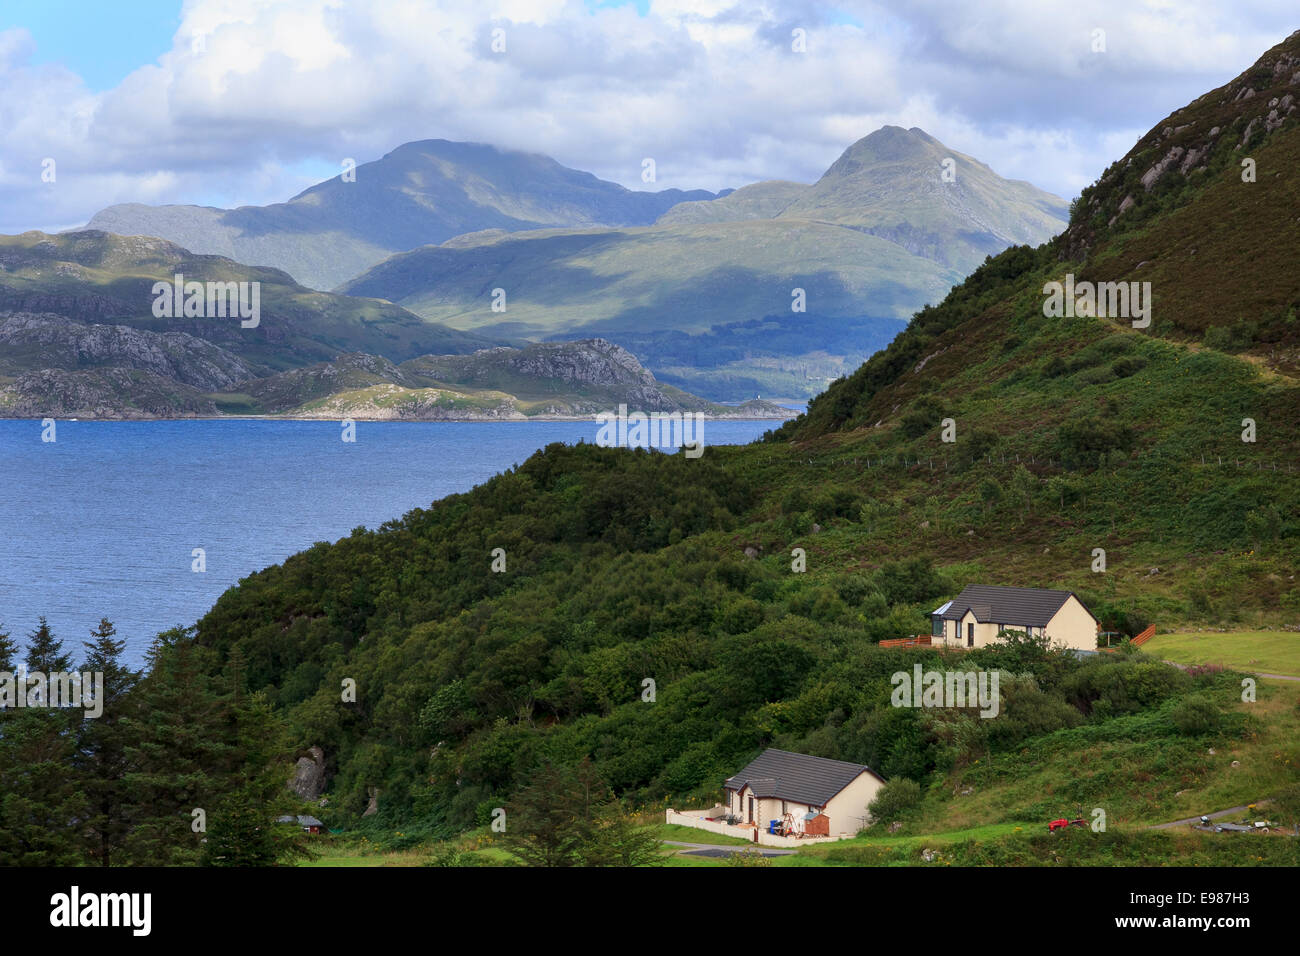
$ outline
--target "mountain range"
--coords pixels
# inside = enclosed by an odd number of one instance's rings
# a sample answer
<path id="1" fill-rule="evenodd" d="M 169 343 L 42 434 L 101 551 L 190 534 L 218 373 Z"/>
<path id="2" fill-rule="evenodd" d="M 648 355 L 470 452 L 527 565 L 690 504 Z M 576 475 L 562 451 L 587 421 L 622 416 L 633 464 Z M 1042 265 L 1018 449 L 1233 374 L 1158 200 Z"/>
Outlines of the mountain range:
<path id="1" fill-rule="evenodd" d="M 357 166 L 346 180 L 343 173 L 306 190 L 284 203 L 228 209 L 190 205 L 115 204 L 95 214 L 86 227 L 126 235 L 147 235 L 165 238 L 196 253 L 219 255 L 240 262 L 279 268 L 311 288 L 331 289 L 392 254 L 486 228 L 514 231 L 547 227 L 632 226 L 649 224 L 679 202 L 712 199 L 716 194 L 702 190 L 634 191 L 560 164 L 548 157 L 473 143 L 426 140 L 404 144 L 378 160 Z"/>
<path id="2" fill-rule="evenodd" d="M 223 210 L 189 206 L 114 206 L 95 215 L 91 228 L 164 237 L 187 248 L 283 269 L 304 283 L 395 303 L 427 319 L 488 337 L 539 340 L 605 337 L 631 350 L 663 379 L 722 401 L 761 393 L 808 397 L 892 339 L 913 310 L 940 297 L 984 258 L 1013 244 L 1040 242 L 1064 226 L 1065 202 L 1026 183 L 1004 180 L 986 166 L 914 128 L 884 127 L 850 146 L 815 183 L 759 182 L 733 192 L 633 191 L 559 165 L 546 157 L 438 140 L 408 144 L 356 170 L 355 183 L 335 177 L 280 205 Z M 753 325 L 799 328 L 798 349 L 776 348 Z"/>

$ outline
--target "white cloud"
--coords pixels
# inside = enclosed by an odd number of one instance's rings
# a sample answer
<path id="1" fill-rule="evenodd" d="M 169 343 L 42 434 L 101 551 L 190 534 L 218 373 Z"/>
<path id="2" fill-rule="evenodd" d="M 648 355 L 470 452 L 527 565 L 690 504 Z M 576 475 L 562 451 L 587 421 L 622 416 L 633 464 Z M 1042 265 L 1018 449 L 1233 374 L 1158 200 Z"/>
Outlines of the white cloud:
<path id="1" fill-rule="evenodd" d="M 736 187 L 757 178 L 815 179 L 848 144 L 886 122 L 919 127 L 998 171 L 1071 197 L 1170 111 L 1240 72 L 1293 28 L 1289 4 L 1244 0 L 1229 11 L 1211 0 L 1080 0 L 1053 4 L 1008 0 L 959 5 L 948 0 L 849 0 L 836 9 L 803 0 L 654 2 L 644 18 L 631 6 L 590 9 L 580 0 L 507 0 L 488 8 L 475 0 L 415 4 L 409 0 L 188 0 L 171 51 L 104 93 L 93 93 L 65 68 L 32 65 L 33 42 L 21 28 L 0 35 L 0 232 L 75 224 L 114 201 L 260 203 L 282 200 L 311 184 L 300 170 L 350 156 L 366 162 L 409 140 L 434 137 L 478 141 L 546 153 L 562 162 L 639 189 L 642 157 L 656 158 L 660 187 Z M 43 157 L 58 160 L 57 183 L 39 182 Z M 808 53 L 789 48 L 793 28 L 807 30 Z M 1091 50 L 1092 30 L 1106 30 L 1106 52 Z M 505 30 L 506 52 L 491 51 L 493 28 Z"/>

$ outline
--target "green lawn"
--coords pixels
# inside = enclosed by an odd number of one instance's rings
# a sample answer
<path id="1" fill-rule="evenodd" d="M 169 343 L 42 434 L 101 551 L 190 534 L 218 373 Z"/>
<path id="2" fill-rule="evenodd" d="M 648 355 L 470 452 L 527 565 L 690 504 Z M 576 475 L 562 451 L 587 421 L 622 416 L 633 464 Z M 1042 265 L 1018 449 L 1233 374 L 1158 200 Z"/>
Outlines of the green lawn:
<path id="1" fill-rule="evenodd" d="M 659 824 L 653 828 L 656 836 L 662 840 L 667 840 L 723 846 L 753 846 L 752 841 L 745 840 L 690 827 L 674 824 Z"/>
<path id="2" fill-rule="evenodd" d="M 1220 664 L 1242 670 L 1300 676 L 1300 633 L 1282 632 L 1230 632 L 1226 633 L 1183 633 L 1159 634 L 1143 645 L 1142 650 L 1165 659 L 1188 664 Z"/>

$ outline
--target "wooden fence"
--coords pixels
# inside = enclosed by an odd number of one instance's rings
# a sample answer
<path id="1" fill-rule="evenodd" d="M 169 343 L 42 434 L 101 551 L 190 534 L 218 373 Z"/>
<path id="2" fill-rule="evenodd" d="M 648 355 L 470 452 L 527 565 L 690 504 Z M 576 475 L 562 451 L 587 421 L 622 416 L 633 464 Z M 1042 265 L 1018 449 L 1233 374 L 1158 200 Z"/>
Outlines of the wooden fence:
<path id="1" fill-rule="evenodd" d="M 928 646 L 932 644 L 932 640 L 931 635 L 918 635 L 914 637 L 879 641 L 879 646 L 883 648 L 913 647 L 916 646 Z"/>
<path id="2" fill-rule="evenodd" d="M 1155 625 L 1152 624 L 1132 639 L 1133 646 L 1139 646 L 1143 644 L 1155 635 Z"/>

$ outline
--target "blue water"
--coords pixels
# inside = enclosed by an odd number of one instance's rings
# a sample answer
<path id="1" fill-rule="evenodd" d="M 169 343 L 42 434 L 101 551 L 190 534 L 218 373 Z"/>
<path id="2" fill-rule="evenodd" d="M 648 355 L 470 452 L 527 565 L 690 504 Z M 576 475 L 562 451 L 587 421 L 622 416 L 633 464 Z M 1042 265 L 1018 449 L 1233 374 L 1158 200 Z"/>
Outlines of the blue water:
<path id="1" fill-rule="evenodd" d="M 116 625 L 131 664 L 139 664 L 154 634 L 171 626 L 192 624 L 237 580 L 320 541 L 335 541 L 360 525 L 372 528 L 451 493 L 466 491 L 552 442 L 595 441 L 595 422 L 443 423 L 358 423 L 356 443 L 343 443 L 337 422 L 197 421 L 153 422 L 58 422 L 56 443 L 42 443 L 40 422 L 0 420 L 0 627 L 23 641 L 42 614 L 77 658 L 90 629 L 106 616 Z M 761 421 L 710 421 L 703 432 L 708 445 L 746 443 L 775 425 Z M 192 550 L 206 551 L 206 573 L 194 573 Z"/>

